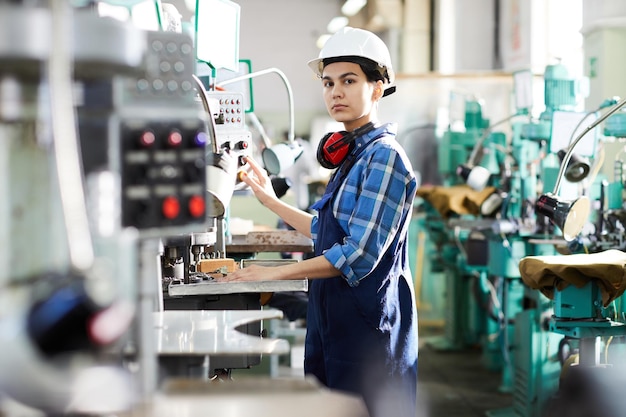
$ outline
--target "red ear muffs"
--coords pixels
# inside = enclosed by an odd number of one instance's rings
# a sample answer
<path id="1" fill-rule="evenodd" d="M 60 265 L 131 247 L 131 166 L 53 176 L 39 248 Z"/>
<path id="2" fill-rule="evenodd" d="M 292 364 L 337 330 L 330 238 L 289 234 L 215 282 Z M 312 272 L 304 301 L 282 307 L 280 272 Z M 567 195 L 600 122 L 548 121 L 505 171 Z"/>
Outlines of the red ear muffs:
<path id="1" fill-rule="evenodd" d="M 346 132 L 335 132 L 326 134 L 319 144 L 317 152 L 317 157 L 318 161 L 322 167 L 329 169 L 337 168 L 346 158 L 352 148 L 353 144 L 352 139 L 346 144 Z"/>
<path id="2" fill-rule="evenodd" d="M 343 131 L 339 132 L 328 133 L 320 140 L 317 151 L 317 159 L 321 166 L 328 169 L 332 169 L 336 168 L 348 157 L 354 146 L 354 140 L 360 136 L 364 135 L 375 128 L 376 126 L 372 121 L 350 132 Z"/>

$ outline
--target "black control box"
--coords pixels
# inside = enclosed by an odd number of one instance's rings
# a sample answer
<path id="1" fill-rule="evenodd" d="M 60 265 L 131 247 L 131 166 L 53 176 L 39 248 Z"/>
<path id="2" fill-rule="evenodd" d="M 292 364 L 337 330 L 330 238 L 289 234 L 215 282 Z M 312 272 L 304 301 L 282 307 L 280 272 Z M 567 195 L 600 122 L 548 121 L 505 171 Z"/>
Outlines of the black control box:
<path id="1" fill-rule="evenodd" d="M 86 176 L 103 171 L 113 172 L 118 178 L 119 220 L 121 227 L 134 227 L 145 235 L 170 235 L 184 232 L 207 222 L 206 192 L 206 151 L 216 139 L 212 137 L 208 128 L 209 117 L 197 96 L 193 74 L 195 62 L 192 39 L 188 35 L 171 32 L 147 32 L 147 50 L 142 69 L 134 74 L 116 75 L 110 79 L 86 80 L 81 83 L 78 116 L 79 131 L 83 165 Z"/>

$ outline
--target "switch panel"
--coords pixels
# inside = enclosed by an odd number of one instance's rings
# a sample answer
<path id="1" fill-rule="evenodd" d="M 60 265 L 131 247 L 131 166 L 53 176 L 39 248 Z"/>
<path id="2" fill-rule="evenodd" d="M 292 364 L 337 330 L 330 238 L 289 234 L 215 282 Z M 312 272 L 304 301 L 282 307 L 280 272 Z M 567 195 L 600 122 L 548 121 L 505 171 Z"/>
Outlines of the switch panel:
<path id="1" fill-rule="evenodd" d="M 238 92 L 216 91 L 209 91 L 208 96 L 215 100 L 211 101 L 218 103 L 219 108 L 211 109 L 212 110 L 217 130 L 237 130 L 245 128 L 245 114 L 243 94 Z"/>
<path id="2" fill-rule="evenodd" d="M 123 226 L 132 226 L 141 229 L 159 227 L 170 227 L 204 222 L 206 210 L 205 203 L 206 184 L 205 177 L 205 146 L 208 138 L 203 125 L 193 120 L 186 121 L 152 122 L 142 124 L 125 123 L 121 127 L 122 157 L 121 171 L 122 221 Z"/>
<path id="3" fill-rule="evenodd" d="M 197 96 L 193 74 L 195 60 L 191 38 L 185 34 L 170 32 L 147 32 L 147 48 L 144 60 L 144 71 L 115 76 L 107 80 L 86 80 L 81 84 L 83 97 L 77 112 L 84 170 L 87 175 L 101 171 L 112 171 L 119 179 L 119 188 L 118 226 L 136 228 L 144 236 L 170 236 L 201 228 L 207 221 L 206 149 L 210 149 L 215 139 L 208 128 L 209 117 Z"/>

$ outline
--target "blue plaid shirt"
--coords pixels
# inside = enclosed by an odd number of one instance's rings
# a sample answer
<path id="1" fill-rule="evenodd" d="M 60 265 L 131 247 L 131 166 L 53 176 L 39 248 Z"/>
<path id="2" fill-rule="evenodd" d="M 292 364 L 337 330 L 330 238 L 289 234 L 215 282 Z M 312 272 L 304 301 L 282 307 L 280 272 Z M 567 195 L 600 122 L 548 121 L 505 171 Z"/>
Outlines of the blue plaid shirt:
<path id="1" fill-rule="evenodd" d="M 368 276 L 394 241 L 408 238 L 408 230 L 417 188 L 417 181 L 410 162 L 404 150 L 395 139 L 397 128 L 396 124 L 386 124 L 356 139 L 355 150 L 368 144 L 382 133 L 382 139 L 372 144 L 363 153 L 347 175 L 343 183 L 339 188 L 333 202 L 333 214 L 347 235 L 342 242 L 335 244 L 323 253 L 327 260 L 340 271 L 351 286 L 357 285 L 360 280 Z M 310 230 L 315 241 L 320 226 L 318 217 L 314 216 Z"/>

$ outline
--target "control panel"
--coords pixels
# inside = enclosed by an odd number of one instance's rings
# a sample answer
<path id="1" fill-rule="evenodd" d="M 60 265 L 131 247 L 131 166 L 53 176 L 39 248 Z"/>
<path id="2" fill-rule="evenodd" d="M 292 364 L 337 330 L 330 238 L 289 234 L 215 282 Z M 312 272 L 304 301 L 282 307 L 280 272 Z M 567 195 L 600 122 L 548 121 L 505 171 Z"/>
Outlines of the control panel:
<path id="1" fill-rule="evenodd" d="M 135 103 L 148 103 L 152 106 L 164 105 L 170 107 L 177 103 L 187 104 L 196 107 L 196 92 L 193 77 L 195 65 L 193 42 L 189 36 L 173 32 L 159 32 L 149 31 L 148 36 L 148 47 L 145 62 L 145 72 L 136 78 L 128 78 L 121 92 L 123 102 L 127 105 Z"/>
<path id="2" fill-rule="evenodd" d="M 238 92 L 216 91 L 209 91 L 209 96 L 216 105 L 211 108 L 216 110 L 212 110 L 217 130 L 219 131 L 226 130 L 237 130 L 245 128 L 245 114 L 243 94 Z"/>
<path id="3" fill-rule="evenodd" d="M 205 195 L 205 146 L 209 138 L 202 123 L 192 120 L 187 120 L 142 123 L 125 122 L 121 127 L 122 158 L 121 162 L 122 212 L 122 225 L 136 227 L 140 229 L 178 226 L 204 222 L 206 210 Z"/>
<path id="4" fill-rule="evenodd" d="M 252 136 L 250 131 L 245 125 L 245 114 L 243 94 L 238 92 L 216 91 L 209 91 L 207 93 L 216 128 L 216 139 L 219 151 L 228 153 L 228 159 L 236 159 L 237 170 L 245 169 L 246 164 L 242 157 L 251 155 L 253 151 L 252 144 Z M 223 156 L 213 156 L 212 160 L 223 165 Z M 246 187 L 245 184 L 240 182 L 235 185 L 235 190 Z"/>
<path id="5" fill-rule="evenodd" d="M 197 227 L 207 222 L 206 149 L 210 149 L 213 139 L 208 128 L 208 116 L 197 97 L 193 75 L 195 60 L 192 41 L 189 35 L 171 32 L 147 32 L 148 46 L 144 60 L 144 71 L 135 74 L 119 75 L 107 80 L 83 81 L 83 100 L 78 109 L 78 117 L 83 163 L 86 174 L 105 170 L 115 172 L 119 176 L 120 226 L 137 228 L 143 236 L 177 235 Z"/>

